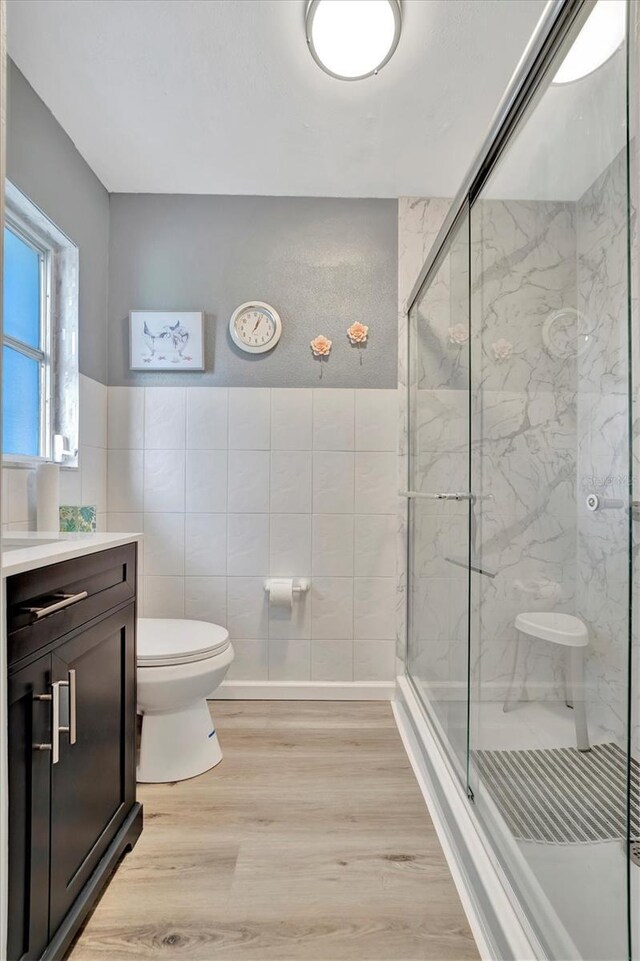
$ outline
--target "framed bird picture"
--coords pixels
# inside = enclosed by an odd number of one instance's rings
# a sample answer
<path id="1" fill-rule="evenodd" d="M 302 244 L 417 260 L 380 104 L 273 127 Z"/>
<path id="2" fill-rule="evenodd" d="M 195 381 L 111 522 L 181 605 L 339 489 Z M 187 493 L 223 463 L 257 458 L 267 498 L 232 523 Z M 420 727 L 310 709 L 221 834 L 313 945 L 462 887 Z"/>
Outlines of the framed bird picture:
<path id="1" fill-rule="evenodd" d="M 204 370 L 204 314 L 200 311 L 179 311 L 131 310 L 130 315 L 130 370 L 148 370 L 183 371 Z"/>

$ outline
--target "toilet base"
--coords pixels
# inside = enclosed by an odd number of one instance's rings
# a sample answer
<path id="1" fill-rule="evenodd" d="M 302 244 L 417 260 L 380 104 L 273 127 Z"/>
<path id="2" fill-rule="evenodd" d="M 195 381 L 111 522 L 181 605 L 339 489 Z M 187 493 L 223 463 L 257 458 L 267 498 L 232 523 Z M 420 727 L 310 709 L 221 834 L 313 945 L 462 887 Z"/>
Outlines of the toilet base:
<path id="1" fill-rule="evenodd" d="M 143 713 L 139 761 L 136 781 L 146 783 L 172 782 L 194 777 L 203 773 L 218 764 L 223 756 L 206 700 L 202 699 L 189 707 L 175 712 L 159 714 Z"/>

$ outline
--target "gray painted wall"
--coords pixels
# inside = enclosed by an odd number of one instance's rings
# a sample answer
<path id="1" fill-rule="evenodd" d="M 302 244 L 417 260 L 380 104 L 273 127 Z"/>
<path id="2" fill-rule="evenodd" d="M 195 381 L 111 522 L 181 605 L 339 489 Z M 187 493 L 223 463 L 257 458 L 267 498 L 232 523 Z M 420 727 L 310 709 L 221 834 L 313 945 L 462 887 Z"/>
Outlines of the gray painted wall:
<path id="1" fill-rule="evenodd" d="M 377 200 L 269 197 L 113 194 L 111 200 L 109 275 L 109 385 L 194 384 L 276 387 L 397 387 L 397 201 Z M 206 313 L 206 373 L 130 373 L 128 366 L 128 310 L 153 309 L 203 309 Z M 283 321 L 282 339 L 271 353 L 250 356 L 239 351 L 228 337 L 228 321 L 235 307 L 251 298 L 266 301 L 276 307 Z M 345 330 L 355 319 L 370 325 L 370 341 L 363 351 L 349 346 Z M 319 332 L 334 340 L 329 362 L 314 361 L 308 343 Z"/>
<path id="2" fill-rule="evenodd" d="M 107 375 L 106 314 L 108 285 L 109 194 L 79 153 L 68 136 L 14 64 L 8 61 L 7 142 L 7 177 L 55 222 L 80 247 L 79 332 L 79 367 L 83 374 L 105 383 Z"/>

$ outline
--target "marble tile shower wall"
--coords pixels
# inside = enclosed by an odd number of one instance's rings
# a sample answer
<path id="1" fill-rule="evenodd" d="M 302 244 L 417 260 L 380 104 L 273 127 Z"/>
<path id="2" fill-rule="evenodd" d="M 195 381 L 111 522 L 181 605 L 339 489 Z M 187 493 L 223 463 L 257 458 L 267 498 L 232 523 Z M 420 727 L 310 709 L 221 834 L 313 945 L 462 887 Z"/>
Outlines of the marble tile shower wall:
<path id="1" fill-rule="evenodd" d="M 494 579 L 475 575 L 472 580 L 472 668 L 473 696 L 479 700 L 504 698 L 513 663 L 515 616 L 524 610 L 550 610 L 573 613 L 575 604 L 576 477 L 576 360 L 555 356 L 544 347 L 543 326 L 548 317 L 576 306 L 575 213 L 572 203 L 484 200 L 474 205 L 471 234 L 471 251 L 472 489 L 479 495 L 477 551 L 483 566 L 497 573 Z M 529 641 L 524 668 L 530 697 L 563 698 L 564 657 L 552 644 Z M 504 340 L 512 347 L 505 357 L 497 355 L 495 345 Z"/>
<path id="2" fill-rule="evenodd" d="M 586 511 L 585 496 L 592 490 L 614 500 L 625 496 L 628 469 L 625 208 L 625 156 L 618 157 L 577 203 L 535 203 L 487 201 L 475 208 L 471 251 L 473 318 L 483 317 L 483 330 L 471 342 L 474 400 L 473 489 L 492 496 L 481 504 L 477 559 L 498 573 L 494 580 L 474 577 L 474 698 L 502 698 L 512 666 L 514 616 L 524 608 L 564 610 L 584 618 L 591 634 L 586 666 L 589 719 L 613 737 L 621 737 L 626 728 L 627 664 L 627 586 L 626 515 L 613 509 L 594 514 Z M 421 321 L 420 368 L 417 372 L 421 477 L 424 490 L 463 480 L 458 469 L 464 458 L 466 392 L 458 381 L 461 370 L 452 365 L 447 333 L 456 297 L 444 278 L 440 310 L 432 304 Z M 422 612 L 430 626 L 424 637 L 424 681 L 447 684 L 458 675 L 445 656 L 455 659 L 455 603 L 447 598 L 442 556 L 456 550 L 456 522 L 450 511 L 424 509 L 417 534 L 424 544 L 415 571 L 416 579 L 424 578 L 433 603 Z M 407 199 L 400 204 L 400 264 L 410 264 L 404 287 L 409 289 L 438 229 L 447 202 Z M 554 356 L 543 344 L 542 325 L 547 317 L 566 309 L 577 310 L 581 325 L 592 326 L 589 346 L 573 357 Z M 561 697 L 563 674 L 562 659 L 543 644 L 530 644 L 525 668 L 530 697 Z M 406 385 L 406 319 L 400 294 L 400 383 Z M 497 362 L 492 346 L 501 337 L 511 342 L 514 350 L 506 362 Z M 406 426 L 401 435 L 402 470 L 406 470 Z M 436 616 L 449 603 L 449 620 Z M 449 583 L 451 599 L 456 590 L 453 576 Z M 405 624 L 400 610 L 399 638 Z M 640 354 L 636 331 L 635 362 Z M 640 594 L 636 573 L 635 598 Z"/>
<path id="3" fill-rule="evenodd" d="M 144 530 L 145 540 L 141 572 L 142 612 L 148 616 L 203 618 L 227 624 L 237 653 L 230 679 L 257 681 L 391 681 L 394 675 L 397 503 L 397 394 L 396 390 L 110 387 L 108 399 L 108 522 L 110 530 Z M 262 582 L 266 576 L 311 577 L 311 592 L 295 603 L 292 615 L 269 610 Z"/>
<path id="4" fill-rule="evenodd" d="M 97 510 L 97 530 L 107 530 L 107 386 L 81 374 L 79 380 L 80 437 L 79 468 L 71 470 L 62 470 L 60 476 L 60 503 L 70 505 L 94 505 Z M 21 468 L 4 468 L 2 472 L 3 489 L 2 506 L 2 530 L 12 531 L 36 530 L 34 471 Z"/>
<path id="5" fill-rule="evenodd" d="M 482 331 L 475 327 L 471 343 L 474 398 L 473 490 L 487 498 L 479 503 L 476 556 L 487 569 L 498 572 L 494 580 L 474 575 L 472 602 L 474 621 L 473 679 L 475 699 L 503 698 L 512 666 L 515 615 L 524 609 L 545 609 L 551 600 L 542 594 L 552 588 L 554 610 L 573 610 L 575 586 L 575 490 L 576 438 L 575 368 L 550 356 L 542 347 L 542 323 L 551 312 L 576 305 L 575 233 L 572 204 L 486 201 L 475 209 L 471 254 L 473 318 L 483 317 Z M 468 488 L 468 345 L 457 347 L 449 341 L 449 330 L 457 319 L 467 325 L 466 272 L 460 259 L 446 263 L 436 281 L 437 288 L 418 312 L 414 354 L 416 390 L 416 484 L 424 490 Z M 466 605 L 457 569 L 443 562 L 444 555 L 464 554 L 466 546 L 466 512 L 459 506 L 427 505 L 417 511 L 415 578 L 421 600 L 413 655 L 420 678 L 430 684 L 452 686 L 465 684 L 466 670 L 460 669 L 460 626 L 466 619 Z M 415 252 L 414 263 L 427 252 L 441 221 L 443 202 L 413 200 L 400 205 L 400 252 L 409 247 Z M 561 693 L 562 663 L 545 644 L 531 644 L 526 668 L 531 696 L 556 697 Z M 501 338 L 510 341 L 514 350 L 505 363 L 497 361 L 492 345 Z M 401 350 L 405 350 L 406 319 L 401 312 Z M 401 354 L 401 376 L 407 365 Z"/>
<path id="6" fill-rule="evenodd" d="M 627 258 L 626 156 L 624 150 L 576 203 L 576 224 L 578 312 L 589 339 L 577 357 L 580 391 L 578 397 L 578 513 L 576 611 L 589 626 L 590 644 L 586 667 L 590 717 L 613 737 L 623 737 L 627 726 L 628 664 L 628 593 L 629 561 L 627 548 L 628 518 L 625 511 L 614 508 L 593 513 L 586 510 L 586 496 L 592 492 L 621 503 L 627 498 L 629 445 L 628 415 Z"/>

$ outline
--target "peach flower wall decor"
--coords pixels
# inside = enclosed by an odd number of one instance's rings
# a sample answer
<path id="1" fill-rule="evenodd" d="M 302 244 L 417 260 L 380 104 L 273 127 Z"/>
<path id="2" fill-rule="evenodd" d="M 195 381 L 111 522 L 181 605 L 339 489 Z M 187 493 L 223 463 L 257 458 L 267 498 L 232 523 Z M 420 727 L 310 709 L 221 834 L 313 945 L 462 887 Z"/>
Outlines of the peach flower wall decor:
<path id="1" fill-rule="evenodd" d="M 354 322 L 347 330 L 347 335 L 352 345 L 360 345 L 365 343 L 368 338 L 368 326 L 358 322 Z"/>
<path id="2" fill-rule="evenodd" d="M 329 355 L 332 347 L 332 341 L 323 335 L 319 335 L 310 341 L 310 346 L 314 356 L 317 357 L 325 357 Z"/>

